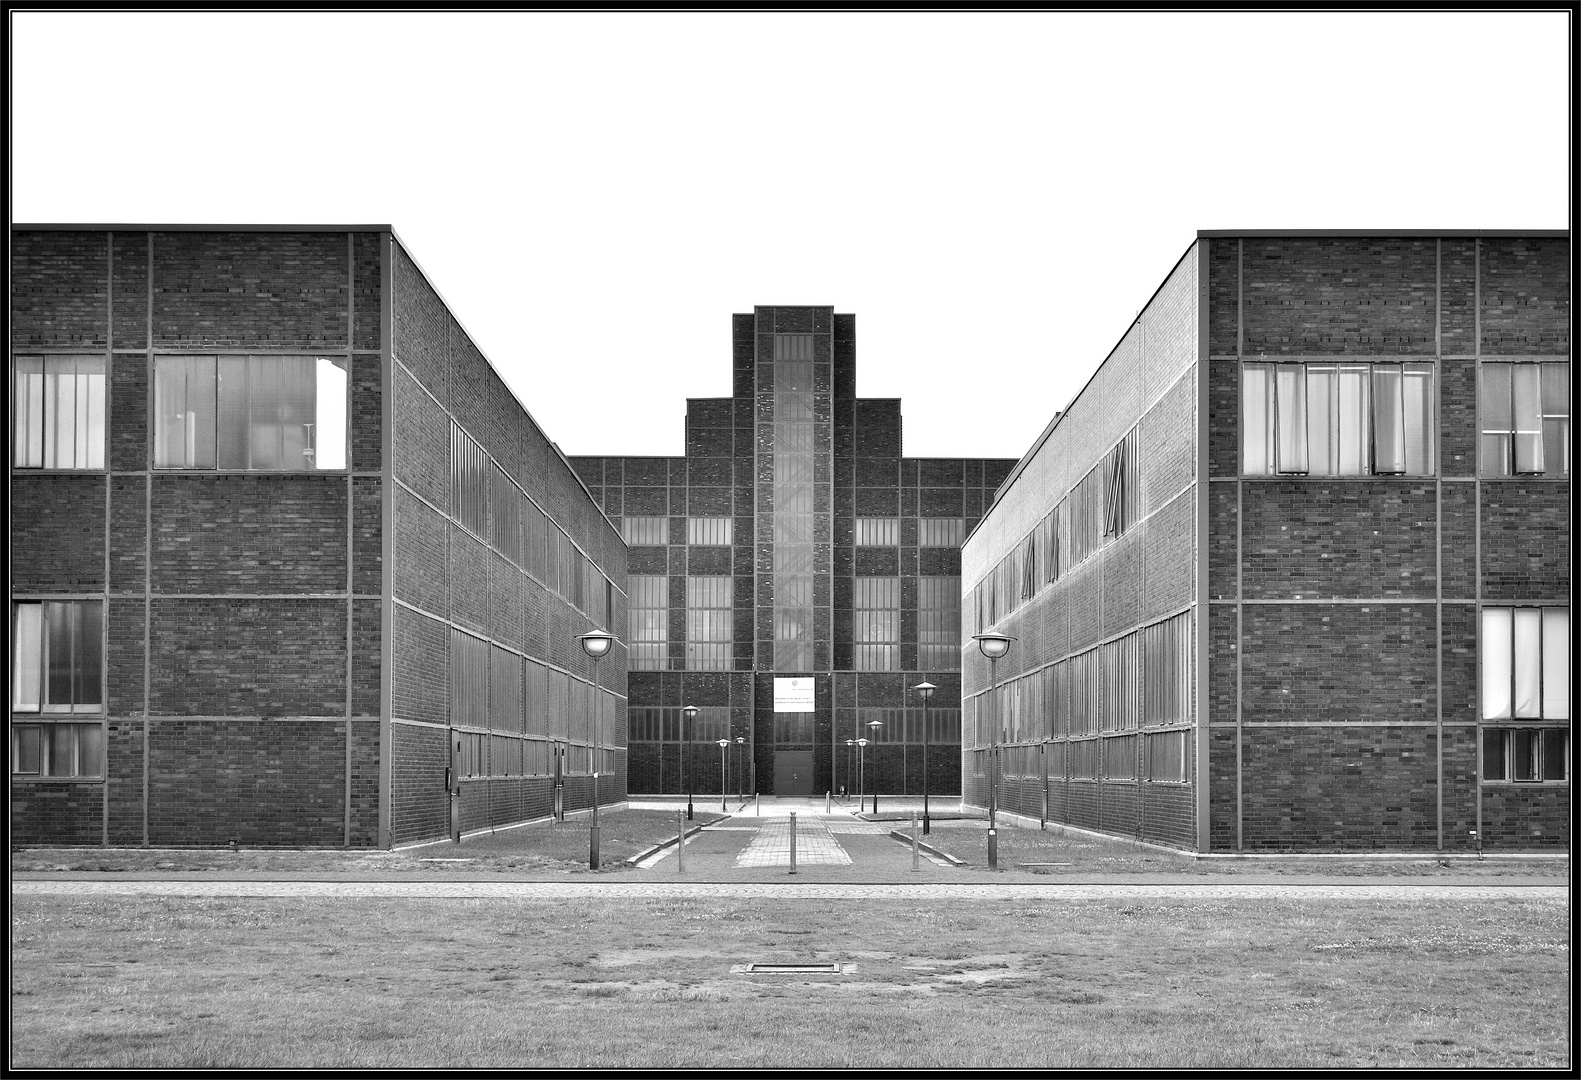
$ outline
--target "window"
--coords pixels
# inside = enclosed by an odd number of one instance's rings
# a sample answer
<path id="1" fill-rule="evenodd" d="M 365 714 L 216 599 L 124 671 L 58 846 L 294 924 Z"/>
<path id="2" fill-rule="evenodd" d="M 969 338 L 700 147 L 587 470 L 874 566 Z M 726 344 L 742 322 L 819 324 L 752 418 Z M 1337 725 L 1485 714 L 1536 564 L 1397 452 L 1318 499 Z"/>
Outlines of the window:
<path id="1" fill-rule="evenodd" d="M 628 545 L 645 546 L 656 546 L 666 544 L 668 539 L 668 518 L 661 516 L 637 516 L 623 518 L 622 527 L 623 537 Z"/>
<path id="2" fill-rule="evenodd" d="M 1150 733 L 1146 736 L 1146 778 L 1153 782 L 1187 782 L 1190 778 L 1190 731 L 1174 731 Z"/>
<path id="3" fill-rule="evenodd" d="M 1530 782 L 1556 782 L 1568 780 L 1569 746 L 1569 733 L 1567 729 L 1553 728 L 1532 728 L 1522 729 L 1488 728 L 1483 730 L 1483 779 L 1493 781 Z"/>
<path id="4" fill-rule="evenodd" d="M 1425 475 L 1433 472 L 1433 368 L 1431 364 L 1257 364 L 1244 364 L 1242 382 L 1242 472 L 1248 475 Z"/>
<path id="5" fill-rule="evenodd" d="M 1106 462 L 1100 467 L 1103 471 L 1104 522 L 1103 535 L 1117 537 L 1123 534 L 1128 526 L 1135 522 L 1137 515 L 1136 445 L 1138 433 L 1134 428 L 1110 453 Z"/>
<path id="6" fill-rule="evenodd" d="M 519 566 L 524 565 L 524 552 L 520 510 L 523 499 L 520 492 L 507 476 L 505 472 L 496 465 L 493 471 L 494 486 L 492 503 L 494 510 L 491 521 L 492 531 L 492 541 L 495 548 Z"/>
<path id="7" fill-rule="evenodd" d="M 730 708 L 726 706 L 699 706 L 696 720 L 688 726 L 681 707 L 633 707 L 628 708 L 629 742 L 671 742 L 716 743 L 719 739 L 728 737 L 730 730 Z"/>
<path id="8" fill-rule="evenodd" d="M 773 730 L 775 743 L 780 745 L 791 744 L 808 744 L 815 741 L 815 713 L 798 713 L 776 712 L 773 715 Z"/>
<path id="9" fill-rule="evenodd" d="M 489 461 L 481 447 L 456 425 L 452 423 L 452 461 L 451 514 L 456 520 L 480 537 L 488 537 L 488 512 L 490 473 Z"/>
<path id="10" fill-rule="evenodd" d="M 1097 778 L 1098 749 L 1099 743 L 1094 738 L 1068 743 L 1069 776 L 1078 779 L 1093 779 Z"/>
<path id="11" fill-rule="evenodd" d="M 1482 474 L 1486 476 L 1530 475 L 1568 475 L 1570 423 L 1568 393 L 1568 363 L 1485 363 L 1481 365 Z"/>
<path id="12" fill-rule="evenodd" d="M 1095 733 L 1098 729 L 1099 702 L 1101 679 L 1098 649 L 1089 651 L 1069 659 L 1068 693 L 1070 698 L 1069 713 L 1070 735 L 1075 736 Z"/>
<path id="13" fill-rule="evenodd" d="M 1568 720 L 1569 716 L 1569 628 L 1567 607 L 1485 607 L 1482 611 L 1482 717 L 1487 720 L 1514 719 Z"/>
<path id="14" fill-rule="evenodd" d="M 1139 744 L 1140 735 L 1131 734 L 1103 740 L 1104 777 L 1111 779 L 1135 779 L 1137 775 Z"/>
<path id="15" fill-rule="evenodd" d="M 347 360 L 343 357 L 227 355 L 223 356 L 163 356 L 155 358 L 155 467 L 163 469 L 204 469 L 278 471 L 346 469 L 346 434 Z"/>
<path id="16" fill-rule="evenodd" d="M 899 519 L 894 517 L 878 517 L 876 518 L 857 518 L 855 522 L 855 546 L 887 546 L 891 547 L 899 545 Z"/>
<path id="17" fill-rule="evenodd" d="M 1039 531 L 1035 530 L 1026 537 L 1023 545 L 1021 570 L 1020 597 L 1024 600 L 1032 598 L 1038 590 L 1042 582 L 1038 573 L 1039 555 L 1037 540 Z"/>
<path id="18" fill-rule="evenodd" d="M 628 662 L 631 670 L 663 670 L 667 669 L 668 615 L 668 578 L 664 575 L 633 575 L 628 578 L 629 600 L 628 606 L 629 638 Z"/>
<path id="19" fill-rule="evenodd" d="M 98 724 L 52 723 L 48 724 L 12 724 L 12 773 L 17 776 L 50 777 L 99 777 L 104 775 L 104 740 L 102 727 Z"/>
<path id="20" fill-rule="evenodd" d="M 965 539 L 965 520 L 961 518 L 920 518 L 918 524 L 919 528 L 918 547 L 935 548 L 960 548 Z"/>
<path id="21" fill-rule="evenodd" d="M 687 521 L 687 543 L 693 545 L 702 545 L 723 546 L 732 544 L 733 522 L 730 517 L 689 517 Z"/>
<path id="22" fill-rule="evenodd" d="M 918 579 L 919 603 L 918 624 L 919 646 L 918 667 L 925 671 L 959 671 L 961 664 L 961 617 L 960 598 L 961 580 L 959 576 L 925 576 Z"/>
<path id="23" fill-rule="evenodd" d="M 1139 634 L 1133 633 L 1102 646 L 1104 697 L 1102 729 L 1107 731 L 1133 729 L 1140 725 L 1140 683 L 1137 659 Z"/>
<path id="24" fill-rule="evenodd" d="M 733 579 L 728 576 L 690 576 L 686 578 L 687 600 L 687 636 L 686 651 L 687 671 L 724 671 L 733 669 Z"/>
<path id="25" fill-rule="evenodd" d="M 20 356 L 13 359 L 13 392 L 14 464 L 16 468 L 97 469 L 104 468 L 105 420 L 105 362 L 102 356 Z"/>
<path id="26" fill-rule="evenodd" d="M 13 712 L 101 713 L 103 705 L 103 601 L 25 601 L 14 604 Z"/>
<path id="27" fill-rule="evenodd" d="M 854 669 L 860 671 L 900 671 L 899 645 L 900 615 L 900 579 L 896 577 L 859 577 L 854 580 L 853 626 L 854 630 Z"/>
<path id="28" fill-rule="evenodd" d="M 523 723 L 522 699 L 523 666 L 521 657 L 498 646 L 491 646 L 489 657 L 489 727 L 497 731 L 521 732 L 525 730 Z"/>
<path id="29" fill-rule="evenodd" d="M 520 500 L 523 522 L 523 537 L 526 561 L 521 565 L 542 583 L 547 583 L 547 551 L 549 523 L 545 515 L 531 500 L 524 497 Z"/>
<path id="30" fill-rule="evenodd" d="M 1142 629 L 1143 651 L 1143 722 L 1148 725 L 1187 722 L 1191 715 L 1191 628 L 1188 613 Z"/>
<path id="31" fill-rule="evenodd" d="M 451 723 L 455 726 L 485 728 L 489 726 L 490 647 L 488 642 L 453 629 L 451 637 Z"/>

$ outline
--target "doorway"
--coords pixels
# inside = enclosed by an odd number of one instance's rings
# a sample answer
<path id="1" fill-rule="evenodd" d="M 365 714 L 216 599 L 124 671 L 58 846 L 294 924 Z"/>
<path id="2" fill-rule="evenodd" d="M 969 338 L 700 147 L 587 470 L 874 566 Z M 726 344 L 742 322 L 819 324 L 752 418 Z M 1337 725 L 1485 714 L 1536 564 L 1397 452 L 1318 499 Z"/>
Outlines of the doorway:
<path id="1" fill-rule="evenodd" d="M 802 797 L 809 798 L 814 796 L 813 751 L 776 750 L 774 754 L 774 794 L 778 797 Z"/>

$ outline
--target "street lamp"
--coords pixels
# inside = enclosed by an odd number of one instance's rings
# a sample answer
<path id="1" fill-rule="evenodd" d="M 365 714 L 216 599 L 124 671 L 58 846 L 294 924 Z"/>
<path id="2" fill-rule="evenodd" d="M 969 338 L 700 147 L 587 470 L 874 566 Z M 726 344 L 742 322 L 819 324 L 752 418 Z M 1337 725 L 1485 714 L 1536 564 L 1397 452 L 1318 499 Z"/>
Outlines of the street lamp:
<path id="1" fill-rule="evenodd" d="M 997 840 L 996 827 L 998 752 L 998 737 L 1001 720 L 998 707 L 996 670 L 997 660 L 1005 655 L 1015 638 L 992 630 L 973 636 L 983 655 L 990 661 L 990 698 L 994 705 L 994 715 L 991 733 L 989 811 L 989 869 L 997 869 Z"/>
<path id="2" fill-rule="evenodd" d="M 738 766 L 738 802 L 744 803 L 745 746 L 746 740 L 744 736 L 738 736 L 735 740 L 741 751 L 742 762 Z"/>
<path id="3" fill-rule="evenodd" d="M 687 746 L 690 739 L 690 734 L 699 711 L 697 707 L 688 705 L 682 708 L 684 719 L 682 735 L 681 758 L 681 765 L 686 786 L 688 799 L 687 804 L 687 820 L 693 820 L 692 778 L 687 766 Z"/>
<path id="4" fill-rule="evenodd" d="M 923 723 L 922 727 L 924 808 L 922 829 L 923 835 L 928 835 L 930 831 L 929 803 L 928 754 L 929 731 L 928 720 L 928 703 L 937 687 L 925 681 L 911 688 L 918 693 L 923 703 Z"/>
<path id="5" fill-rule="evenodd" d="M 860 738 L 855 741 L 858 748 L 859 780 L 859 814 L 865 810 L 865 761 L 865 747 L 868 743 L 868 739 Z"/>
<path id="6" fill-rule="evenodd" d="M 882 721 L 874 720 L 865 725 L 872 729 L 872 742 L 876 745 L 879 740 L 879 730 L 883 725 Z M 877 774 L 875 774 L 875 789 L 873 793 L 873 812 L 876 816 L 877 810 Z M 877 765 L 877 760 L 875 757 L 875 768 Z"/>
<path id="7" fill-rule="evenodd" d="M 600 670 L 598 662 L 608 653 L 614 641 L 613 635 L 607 632 L 595 630 L 578 636 L 578 640 L 587 656 L 591 659 L 595 677 L 595 693 L 593 699 L 594 723 L 592 785 L 592 814 L 590 832 L 589 868 L 596 871 L 599 867 L 599 842 L 600 838 L 598 781 L 601 756 L 601 701 Z"/>
<path id="8" fill-rule="evenodd" d="M 728 739 L 722 738 L 717 743 L 721 751 L 721 812 L 727 812 L 726 797 L 727 784 L 726 777 L 726 771 L 727 751 L 732 742 Z"/>

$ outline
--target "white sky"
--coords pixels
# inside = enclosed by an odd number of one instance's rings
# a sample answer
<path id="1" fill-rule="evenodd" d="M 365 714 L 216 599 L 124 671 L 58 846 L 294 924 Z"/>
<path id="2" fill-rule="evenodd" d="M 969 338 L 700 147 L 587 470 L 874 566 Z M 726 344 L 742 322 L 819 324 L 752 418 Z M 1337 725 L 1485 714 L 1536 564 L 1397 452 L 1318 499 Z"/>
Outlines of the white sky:
<path id="1" fill-rule="evenodd" d="M 681 454 L 684 398 L 730 394 L 730 314 L 766 304 L 824 304 L 857 315 L 859 395 L 903 398 L 908 456 L 1019 456 L 1090 375 L 1201 228 L 1568 228 L 1568 14 L 1558 13 L 968 14 L 12 14 L 12 220 L 17 222 L 392 223 L 476 341 L 567 454 Z"/>

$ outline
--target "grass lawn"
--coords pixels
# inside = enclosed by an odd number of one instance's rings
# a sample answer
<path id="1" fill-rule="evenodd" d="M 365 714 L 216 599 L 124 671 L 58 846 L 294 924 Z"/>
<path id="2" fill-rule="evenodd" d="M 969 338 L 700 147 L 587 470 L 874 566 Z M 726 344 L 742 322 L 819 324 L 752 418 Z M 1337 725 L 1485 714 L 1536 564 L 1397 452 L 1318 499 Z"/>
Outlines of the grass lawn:
<path id="1" fill-rule="evenodd" d="M 1429 852 L 1416 859 L 1322 858 L 1305 859 L 1297 857 L 1233 860 L 1200 860 L 1120 840 L 1062 831 L 1055 824 L 1044 830 L 1002 826 L 998 831 L 999 869 L 1012 871 L 1028 864 L 1037 872 L 1063 876 L 1105 874 L 1169 873 L 1215 877 L 1226 875 L 1384 877 L 1430 878 L 1435 876 L 1476 877 L 1547 877 L 1568 880 L 1570 865 L 1565 858 L 1508 860 L 1493 858 L 1483 861 L 1460 859 L 1440 861 Z M 939 850 L 964 861 L 969 869 L 987 871 L 986 820 L 936 821 L 927 841 Z M 888 827 L 909 831 L 909 818 L 906 823 L 886 821 Z"/>
<path id="2" fill-rule="evenodd" d="M 240 873 L 386 874 L 390 872 L 453 876 L 457 873 L 588 873 L 589 820 L 584 817 L 563 823 L 543 822 L 466 838 L 461 845 L 445 842 L 397 851 L 347 851 L 340 849 L 245 849 L 239 852 L 208 848 L 147 850 L 134 848 L 35 848 L 12 852 L 12 871 L 110 871 L 135 872 L 226 871 Z M 600 871 L 622 869 L 625 859 L 677 835 L 675 811 L 632 809 L 600 813 Z M 722 815 L 698 811 L 689 827 L 718 820 Z"/>
<path id="3" fill-rule="evenodd" d="M 12 902 L 12 1066 L 25 1068 L 468 1067 L 1219 1067 L 1568 1067 L 1568 910 L 1560 901 L 1213 900 L 1165 902 L 671 900 L 81 899 L 21 895 Z M 827 960 L 852 965 L 842 976 L 733 975 L 732 964 Z"/>

